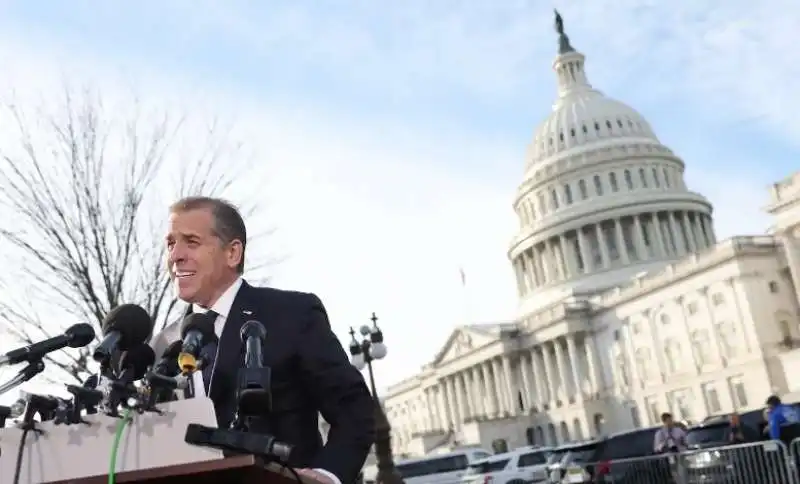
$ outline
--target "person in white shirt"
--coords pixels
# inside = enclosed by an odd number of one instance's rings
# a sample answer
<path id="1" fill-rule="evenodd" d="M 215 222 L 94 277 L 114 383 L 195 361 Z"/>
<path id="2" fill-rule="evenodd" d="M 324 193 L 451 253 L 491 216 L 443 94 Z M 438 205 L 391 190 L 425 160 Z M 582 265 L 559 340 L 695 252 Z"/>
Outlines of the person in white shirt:
<path id="1" fill-rule="evenodd" d="M 686 438 L 686 431 L 675 424 L 672 414 L 666 412 L 661 415 L 662 428 L 657 431 L 654 437 L 654 452 L 659 453 L 676 452 L 680 452 L 687 449 Z"/>

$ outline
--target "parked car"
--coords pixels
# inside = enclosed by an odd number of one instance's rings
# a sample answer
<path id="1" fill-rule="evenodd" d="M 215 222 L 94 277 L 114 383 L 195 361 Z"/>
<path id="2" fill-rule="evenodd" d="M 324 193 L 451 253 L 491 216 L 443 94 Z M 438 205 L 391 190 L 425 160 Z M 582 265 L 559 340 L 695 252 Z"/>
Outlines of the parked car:
<path id="1" fill-rule="evenodd" d="M 543 484 L 547 482 L 547 459 L 552 449 L 545 447 L 523 447 L 509 452 L 492 456 L 472 463 L 461 481 L 462 484 Z"/>

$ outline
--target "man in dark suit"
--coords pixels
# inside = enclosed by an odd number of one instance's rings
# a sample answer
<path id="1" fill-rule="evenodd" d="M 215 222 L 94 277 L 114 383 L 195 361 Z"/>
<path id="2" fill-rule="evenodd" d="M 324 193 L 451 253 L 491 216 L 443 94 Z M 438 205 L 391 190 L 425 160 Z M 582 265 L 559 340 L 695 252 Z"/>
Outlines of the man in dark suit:
<path id="1" fill-rule="evenodd" d="M 242 218 L 235 207 L 222 200 L 203 197 L 188 197 L 171 206 L 169 228 L 166 238 L 169 269 L 178 297 L 191 305 L 187 312 L 204 312 L 215 319 L 215 327 L 219 341 L 214 363 L 204 371 L 201 385 L 214 403 L 220 428 L 228 427 L 233 419 L 236 407 L 235 386 L 237 371 L 243 364 L 243 348 L 239 334 L 243 322 L 253 319 L 263 323 L 268 335 L 264 350 L 264 364 L 272 369 L 273 410 L 251 427 L 251 431 L 268 433 L 294 446 L 290 462 L 300 473 L 330 484 L 350 484 L 356 480 L 374 440 L 373 401 L 362 376 L 349 362 L 346 354 L 331 329 L 324 306 L 317 295 L 250 286 L 242 277 L 246 244 L 246 230 Z M 180 320 L 169 325 L 153 339 L 153 346 L 158 355 L 170 343 L 180 338 Z M 323 446 L 318 426 L 320 413 L 330 425 L 327 443 Z"/>

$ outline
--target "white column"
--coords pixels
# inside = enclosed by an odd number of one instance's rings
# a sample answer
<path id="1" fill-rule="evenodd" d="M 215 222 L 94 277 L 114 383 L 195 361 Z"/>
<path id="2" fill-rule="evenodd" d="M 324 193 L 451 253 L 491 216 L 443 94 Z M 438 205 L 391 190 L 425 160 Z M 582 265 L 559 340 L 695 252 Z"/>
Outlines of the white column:
<path id="1" fill-rule="evenodd" d="M 561 393 L 560 398 L 564 404 L 569 403 L 571 390 L 569 383 L 569 374 L 563 348 L 560 339 L 554 339 L 553 343 L 555 350 L 556 361 L 560 382 Z"/>
<path id="2" fill-rule="evenodd" d="M 601 223 L 599 223 L 594 225 L 599 248 L 600 250 L 603 268 L 609 268 L 611 263 L 609 252 L 603 232 Z"/>
<path id="3" fill-rule="evenodd" d="M 459 424 L 463 424 L 468 417 L 468 413 L 466 403 L 466 392 L 464 387 L 461 373 L 456 373 L 458 374 L 453 375 L 454 387 L 454 391 L 455 391 L 459 417 Z"/>
<path id="4" fill-rule="evenodd" d="M 519 357 L 519 362 L 518 367 L 522 382 L 523 390 L 523 400 L 525 408 L 528 412 L 534 405 L 533 397 L 534 399 L 532 384 L 530 376 L 530 372 L 533 366 L 528 361 L 530 354 L 521 353 Z"/>
<path id="5" fill-rule="evenodd" d="M 586 352 L 586 358 L 589 374 L 590 385 L 592 389 L 592 393 L 599 393 L 601 390 L 601 378 L 598 373 L 600 369 L 597 359 L 594 337 L 586 333 L 584 337 L 584 348 Z"/>
<path id="6" fill-rule="evenodd" d="M 545 247 L 544 242 L 541 242 L 535 246 L 533 250 L 537 258 L 537 262 L 541 268 L 542 278 L 542 285 L 551 283 L 554 279 L 550 262 L 546 256 L 546 248 L 540 250 L 540 247 Z"/>
<path id="7" fill-rule="evenodd" d="M 573 387 L 576 397 L 579 402 L 583 400 L 584 396 L 583 390 L 581 384 L 581 378 L 579 365 L 576 348 L 575 335 L 573 334 L 566 335 L 567 345 L 567 351 L 572 374 Z"/>
<path id="8" fill-rule="evenodd" d="M 502 415 L 506 413 L 510 414 L 507 391 L 502 372 L 500 360 L 495 358 L 492 362 L 492 367 L 496 392 L 498 396 L 498 414 Z"/>
<path id="9" fill-rule="evenodd" d="M 565 235 L 560 235 L 560 242 L 566 263 L 567 277 L 575 277 L 579 275 L 577 261 L 574 244 L 570 242 L 569 238 Z"/>
<path id="10" fill-rule="evenodd" d="M 654 228 L 654 232 L 656 239 L 656 246 L 660 256 L 663 257 L 671 254 L 667 250 L 666 243 L 664 239 L 664 235 L 661 229 L 660 219 L 658 213 L 659 212 L 652 212 L 652 220 Z"/>
<path id="11" fill-rule="evenodd" d="M 693 216 L 691 221 L 694 238 L 696 246 L 701 249 L 704 249 L 708 247 L 708 245 L 703 234 L 701 225 L 700 220 L 701 215 L 697 213 L 693 213 Z"/>
<path id="12" fill-rule="evenodd" d="M 461 401 L 455 386 L 455 380 L 451 375 L 445 378 L 447 383 L 448 400 L 451 406 L 451 417 L 452 415 L 451 423 L 454 429 L 459 428 L 463 419 L 463 413 L 461 413 Z"/>
<path id="13" fill-rule="evenodd" d="M 493 382 L 490 365 L 489 362 L 483 362 L 480 366 L 480 371 L 483 383 L 486 413 L 487 417 L 494 417 L 497 415 L 499 406 L 497 396 Z"/>
<path id="14" fill-rule="evenodd" d="M 618 253 L 623 264 L 627 265 L 630 261 L 630 254 L 628 254 L 627 245 L 622 228 L 622 220 L 619 218 L 613 220 L 614 228 L 616 236 L 617 241 Z"/>
<path id="15" fill-rule="evenodd" d="M 593 260 L 592 260 L 590 248 L 582 227 L 579 227 L 577 231 L 578 240 L 581 256 L 583 263 L 583 269 L 585 275 L 591 272 L 593 267 Z"/>
<path id="16" fill-rule="evenodd" d="M 529 290 L 535 289 L 538 285 L 537 270 L 535 266 L 535 261 L 531 250 L 529 248 L 523 252 L 523 257 L 525 261 L 525 277 L 528 284 Z"/>
<path id="17" fill-rule="evenodd" d="M 682 214 L 681 219 L 683 230 L 686 236 L 686 240 L 689 245 L 688 250 L 693 253 L 697 251 L 697 246 L 694 237 L 694 233 L 692 229 L 691 224 L 689 220 L 689 212 L 683 210 Z"/>
<path id="18" fill-rule="evenodd" d="M 427 415 L 425 421 L 426 431 L 431 432 L 436 428 L 436 421 L 434 408 L 432 396 L 432 388 L 428 387 L 423 389 L 423 396 L 422 400 L 424 403 Z"/>
<path id="19" fill-rule="evenodd" d="M 792 233 L 792 229 L 787 230 L 780 237 L 789 268 L 789 272 L 792 279 L 795 290 L 795 296 L 797 301 L 800 302 L 800 241 Z"/>
<path id="20" fill-rule="evenodd" d="M 484 416 L 486 415 L 484 398 L 483 395 L 483 390 L 480 383 L 479 366 L 470 367 L 469 373 L 470 377 L 470 394 L 472 395 L 473 409 L 473 417 Z"/>
<path id="21" fill-rule="evenodd" d="M 551 353 L 548 347 L 553 344 L 550 342 L 546 342 L 542 344 L 542 353 L 546 375 L 548 391 L 548 397 L 550 408 L 554 405 L 558 397 L 556 391 L 555 379 L 556 377 L 556 370 Z"/>
<path id="22" fill-rule="evenodd" d="M 449 391 L 446 380 L 440 380 L 438 386 L 439 386 L 440 406 L 440 412 L 442 416 L 442 428 L 444 431 L 453 428 L 454 417 L 451 409 L 452 407 L 451 400 L 448 395 Z"/>
<path id="23" fill-rule="evenodd" d="M 651 257 L 647 249 L 643 232 L 643 227 L 641 223 L 640 215 L 635 215 L 633 218 L 633 241 L 637 251 L 640 260 L 649 260 Z"/>
<path id="24" fill-rule="evenodd" d="M 516 390 L 511 370 L 510 360 L 508 355 L 504 355 L 502 358 L 502 364 L 504 377 L 509 398 L 509 405 L 510 403 L 509 411 L 512 416 L 518 414 L 518 393 Z"/>
<path id="25" fill-rule="evenodd" d="M 544 257 L 547 261 L 551 277 L 552 277 L 551 282 L 555 282 L 561 279 L 561 270 L 559 258 L 558 258 L 554 244 L 551 239 L 547 239 L 543 242 L 544 252 Z"/>
<path id="26" fill-rule="evenodd" d="M 682 232 L 677 222 L 674 211 L 667 212 L 668 216 L 668 222 L 672 236 L 678 255 L 684 255 L 687 253 L 687 249 L 685 245 L 684 238 L 680 236 Z"/>
<path id="27" fill-rule="evenodd" d="M 531 357 L 531 367 L 534 379 L 535 391 L 534 400 L 539 411 L 541 411 L 544 404 L 548 402 L 547 390 L 543 373 L 544 360 L 540 356 L 540 346 L 536 346 L 531 349 L 530 355 Z"/>

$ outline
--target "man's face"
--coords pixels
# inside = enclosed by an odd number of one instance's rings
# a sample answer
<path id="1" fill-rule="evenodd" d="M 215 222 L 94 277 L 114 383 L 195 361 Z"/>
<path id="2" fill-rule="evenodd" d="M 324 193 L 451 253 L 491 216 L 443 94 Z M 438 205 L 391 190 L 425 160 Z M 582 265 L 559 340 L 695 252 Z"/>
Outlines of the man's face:
<path id="1" fill-rule="evenodd" d="M 673 419 L 672 417 L 668 417 L 663 420 L 665 426 L 669 427 L 673 426 Z"/>
<path id="2" fill-rule="evenodd" d="M 184 301 L 210 307 L 237 276 L 236 269 L 241 256 L 241 244 L 237 242 L 225 245 L 214 232 L 214 217 L 210 210 L 203 209 L 172 213 L 166 238 L 168 260 L 168 268 L 179 298 Z"/>

